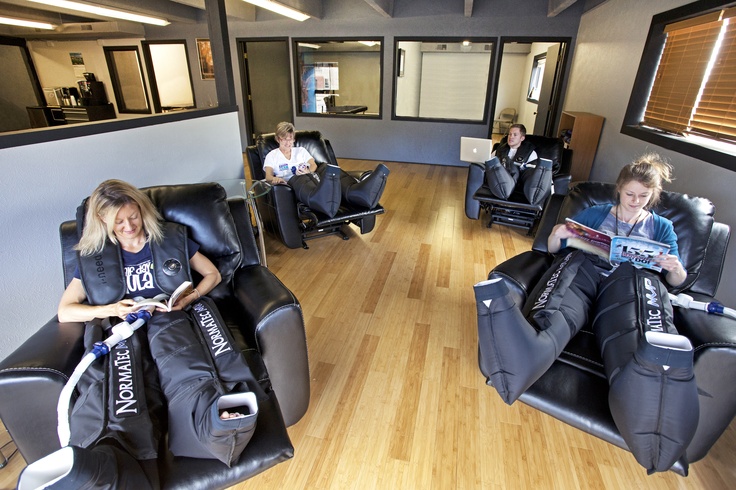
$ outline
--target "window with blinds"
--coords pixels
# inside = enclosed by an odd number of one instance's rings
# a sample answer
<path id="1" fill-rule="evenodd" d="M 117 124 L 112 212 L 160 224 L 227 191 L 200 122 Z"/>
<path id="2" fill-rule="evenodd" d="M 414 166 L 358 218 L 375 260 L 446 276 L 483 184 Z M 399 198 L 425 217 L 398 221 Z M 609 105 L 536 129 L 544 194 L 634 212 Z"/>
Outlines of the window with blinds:
<path id="1" fill-rule="evenodd" d="M 675 134 L 695 134 L 712 138 L 736 141 L 736 17 L 736 7 L 670 24 L 665 27 L 667 38 L 644 114 L 643 124 Z"/>

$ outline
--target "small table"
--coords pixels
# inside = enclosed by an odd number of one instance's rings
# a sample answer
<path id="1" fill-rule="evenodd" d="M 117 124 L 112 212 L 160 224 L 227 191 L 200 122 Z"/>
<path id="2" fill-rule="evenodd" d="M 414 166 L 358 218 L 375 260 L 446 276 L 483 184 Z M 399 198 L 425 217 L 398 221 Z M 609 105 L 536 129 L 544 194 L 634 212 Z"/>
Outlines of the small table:
<path id="1" fill-rule="evenodd" d="M 217 181 L 226 191 L 228 198 L 232 198 L 236 197 L 245 199 L 255 219 L 258 232 L 258 242 L 260 254 L 260 265 L 267 267 L 265 244 L 263 233 L 263 224 L 255 200 L 269 193 L 272 188 L 271 184 L 264 181 L 252 181 L 249 186 L 246 179 L 224 179 L 226 180 Z"/>

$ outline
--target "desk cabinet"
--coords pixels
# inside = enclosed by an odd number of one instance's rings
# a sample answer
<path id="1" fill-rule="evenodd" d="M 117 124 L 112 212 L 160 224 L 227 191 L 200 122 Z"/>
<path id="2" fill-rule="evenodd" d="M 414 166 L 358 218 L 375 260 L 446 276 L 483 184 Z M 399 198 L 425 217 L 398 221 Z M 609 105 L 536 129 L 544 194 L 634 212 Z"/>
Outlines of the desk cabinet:
<path id="1" fill-rule="evenodd" d="M 567 130 L 572 132 L 568 143 L 566 139 L 567 146 L 572 150 L 572 160 L 571 171 L 572 181 L 587 181 L 597 149 L 604 119 L 602 116 L 584 112 L 562 111 L 558 133 L 564 137 Z"/>
<path id="2" fill-rule="evenodd" d="M 27 107 L 27 110 L 32 128 L 37 128 L 110 119 L 116 119 L 116 114 L 113 104 L 109 103 L 107 104 L 92 106 L 78 106 L 74 107 L 60 106 Z"/>
<path id="3" fill-rule="evenodd" d="M 68 124 L 75 123 L 112 119 L 116 118 L 115 112 L 113 104 L 109 103 L 104 105 L 69 107 L 61 107 Z"/>

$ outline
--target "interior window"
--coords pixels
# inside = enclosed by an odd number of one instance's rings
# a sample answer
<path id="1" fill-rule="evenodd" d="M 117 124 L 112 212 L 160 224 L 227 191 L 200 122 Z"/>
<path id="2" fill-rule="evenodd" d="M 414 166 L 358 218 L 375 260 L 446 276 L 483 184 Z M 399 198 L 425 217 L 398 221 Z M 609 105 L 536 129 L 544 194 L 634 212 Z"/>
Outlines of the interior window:
<path id="1" fill-rule="evenodd" d="M 488 118 L 489 85 L 493 55 L 495 45 L 494 41 L 486 39 L 461 39 L 397 39 L 396 44 L 394 87 L 394 100 L 393 119 L 423 119 L 462 122 L 486 122 Z"/>
<path id="2" fill-rule="evenodd" d="M 300 115 L 380 117 L 382 94 L 382 40 L 374 38 L 317 40 L 294 40 L 295 64 L 298 110 Z"/>
<path id="3" fill-rule="evenodd" d="M 186 41 L 143 41 L 142 44 L 151 86 L 152 96 L 155 112 L 165 112 L 175 110 L 194 108 L 196 106 L 194 96 L 190 65 L 187 53 Z"/>
<path id="4" fill-rule="evenodd" d="M 722 6 L 705 11 L 694 12 L 692 8 L 679 8 L 654 16 L 621 132 L 730 169 L 736 170 L 736 76 L 736 8 L 731 3 L 726 9 Z"/>
<path id="5" fill-rule="evenodd" d="M 104 47 L 105 54 L 119 113 L 132 113 L 149 114 L 150 110 L 147 92 L 145 86 L 137 46 L 116 46 L 114 47 Z"/>

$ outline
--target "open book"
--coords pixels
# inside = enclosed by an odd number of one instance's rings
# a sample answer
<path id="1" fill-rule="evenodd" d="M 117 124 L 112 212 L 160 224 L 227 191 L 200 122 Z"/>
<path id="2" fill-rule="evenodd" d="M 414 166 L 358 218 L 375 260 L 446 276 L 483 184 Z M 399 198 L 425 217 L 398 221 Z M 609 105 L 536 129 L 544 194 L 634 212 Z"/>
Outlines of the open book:
<path id="1" fill-rule="evenodd" d="M 157 308 L 162 308 L 170 312 L 178 298 L 190 294 L 193 290 L 191 281 L 184 281 L 169 298 L 167 294 L 159 294 L 153 298 L 137 301 L 133 306 L 135 311 L 136 310 L 143 308 L 147 306 L 153 306 Z"/>
<path id="2" fill-rule="evenodd" d="M 659 272 L 663 269 L 653 260 L 657 257 L 668 254 L 670 247 L 666 244 L 639 237 L 612 236 L 586 226 L 568 218 L 566 222 L 567 228 L 577 236 L 567 239 L 567 246 L 577 248 L 600 256 L 612 263 L 628 261 L 637 267 L 651 269 Z"/>

